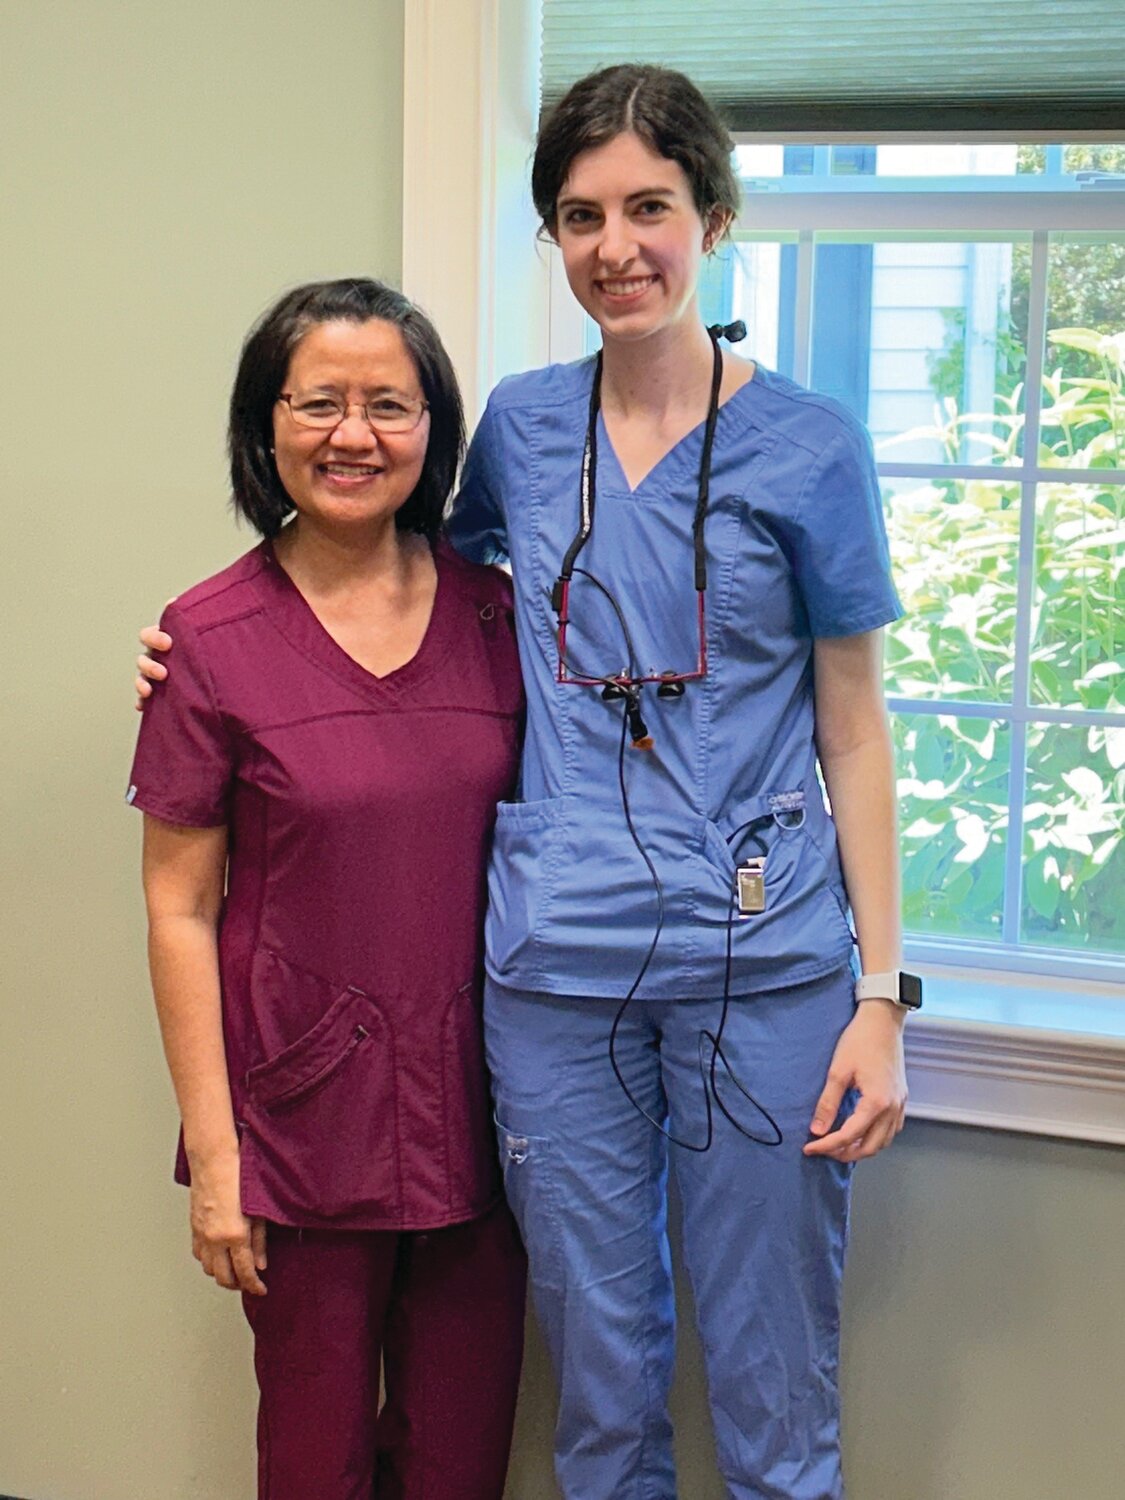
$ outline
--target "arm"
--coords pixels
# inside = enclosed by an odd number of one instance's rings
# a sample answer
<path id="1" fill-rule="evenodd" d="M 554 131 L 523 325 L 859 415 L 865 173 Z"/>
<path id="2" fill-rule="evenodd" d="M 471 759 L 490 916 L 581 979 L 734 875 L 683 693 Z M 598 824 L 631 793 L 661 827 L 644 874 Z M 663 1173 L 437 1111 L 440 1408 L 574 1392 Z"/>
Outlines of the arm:
<path id="1" fill-rule="evenodd" d="M 817 750 L 835 820 L 844 878 L 856 925 L 862 970 L 878 973 L 901 965 L 900 898 L 893 753 L 882 690 L 882 630 L 852 636 L 817 639 L 813 648 Z M 902 1042 L 903 1012 L 890 1001 L 863 1001 L 840 1037 L 810 1130 L 816 1139 L 804 1148 L 807 1155 L 830 1155 L 845 1162 L 872 1155 L 888 1144 L 902 1127 L 907 1097 Z M 855 1112 L 840 1129 L 828 1134 L 845 1092 L 854 1086 L 861 1096 Z"/>
<path id="2" fill-rule="evenodd" d="M 460 554 L 475 562 L 506 564 L 509 559 L 509 547 L 499 479 L 502 461 L 497 449 L 494 412 L 490 401 L 470 443 L 459 486 L 446 520 L 446 533 L 451 543 Z"/>
<path id="3" fill-rule="evenodd" d="M 239 1154 L 223 1041 L 217 943 L 217 929 L 226 865 L 227 827 L 196 828 L 167 823 L 146 814 L 144 834 L 143 877 L 149 925 L 149 963 L 163 1043 L 183 1123 L 185 1147 L 191 1169 L 191 1217 L 193 1252 L 207 1274 L 224 1286 L 262 1296 L 266 1289 L 257 1272 L 265 1267 L 265 1223 L 247 1220 L 240 1209 Z"/>

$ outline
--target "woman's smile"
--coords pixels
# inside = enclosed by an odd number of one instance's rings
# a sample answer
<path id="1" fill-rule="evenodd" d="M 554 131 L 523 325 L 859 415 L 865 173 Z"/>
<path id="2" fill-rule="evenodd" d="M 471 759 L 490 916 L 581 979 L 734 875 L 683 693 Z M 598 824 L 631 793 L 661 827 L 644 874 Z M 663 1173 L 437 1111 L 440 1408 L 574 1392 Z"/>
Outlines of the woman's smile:
<path id="1" fill-rule="evenodd" d="M 335 487 L 354 488 L 361 486 L 384 472 L 383 467 L 372 464 L 361 464 L 334 460 L 318 465 L 318 471 Z"/>
<path id="2" fill-rule="evenodd" d="M 595 280 L 595 285 L 604 297 L 618 301 L 637 299 L 660 279 L 656 274 L 625 278 L 603 278 Z"/>

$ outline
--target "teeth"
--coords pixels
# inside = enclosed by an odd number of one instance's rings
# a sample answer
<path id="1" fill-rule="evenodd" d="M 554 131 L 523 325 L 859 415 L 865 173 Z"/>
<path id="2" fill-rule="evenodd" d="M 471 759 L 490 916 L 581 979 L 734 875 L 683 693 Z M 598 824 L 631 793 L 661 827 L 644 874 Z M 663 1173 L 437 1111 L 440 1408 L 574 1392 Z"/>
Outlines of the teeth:
<path id="1" fill-rule="evenodd" d="M 654 276 L 624 281 L 611 281 L 603 280 L 601 284 L 603 289 L 607 292 L 614 295 L 631 295 L 649 286 L 655 280 Z"/>
<path id="2" fill-rule="evenodd" d="M 376 475 L 382 471 L 374 466 L 352 465 L 337 463 L 324 465 L 325 471 L 331 474 L 336 474 L 348 477 Z"/>

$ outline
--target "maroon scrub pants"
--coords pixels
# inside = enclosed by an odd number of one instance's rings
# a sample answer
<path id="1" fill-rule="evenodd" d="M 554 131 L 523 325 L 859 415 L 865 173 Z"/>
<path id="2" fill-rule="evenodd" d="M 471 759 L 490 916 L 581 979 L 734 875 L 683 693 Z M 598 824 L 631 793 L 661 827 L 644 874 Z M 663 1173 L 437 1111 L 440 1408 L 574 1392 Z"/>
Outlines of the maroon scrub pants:
<path id="1" fill-rule="evenodd" d="M 259 1386 L 259 1500 L 502 1500 L 521 1361 L 525 1287 L 525 1257 L 509 1210 L 503 1203 L 474 1221 L 428 1232 L 320 1231 L 268 1226 L 267 1296 L 242 1299 L 255 1337 L 255 1365 Z M 379 1411 L 380 1363 L 384 1374 L 385 1402 Z"/>

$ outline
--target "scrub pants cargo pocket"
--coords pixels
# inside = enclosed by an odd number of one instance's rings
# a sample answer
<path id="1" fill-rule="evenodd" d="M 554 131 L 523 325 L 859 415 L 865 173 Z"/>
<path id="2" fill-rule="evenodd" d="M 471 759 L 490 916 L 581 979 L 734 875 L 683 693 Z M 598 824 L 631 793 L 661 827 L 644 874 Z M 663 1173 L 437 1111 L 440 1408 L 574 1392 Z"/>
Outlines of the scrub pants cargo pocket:
<path id="1" fill-rule="evenodd" d="M 563 1286 L 557 1202 L 557 1192 L 551 1156 L 551 1144 L 545 1137 L 526 1134 L 510 1128 L 497 1117 L 495 1123 L 505 1194 L 518 1224 L 525 1244 L 533 1255 L 536 1271 L 536 1281 L 547 1290 L 559 1292 Z"/>

